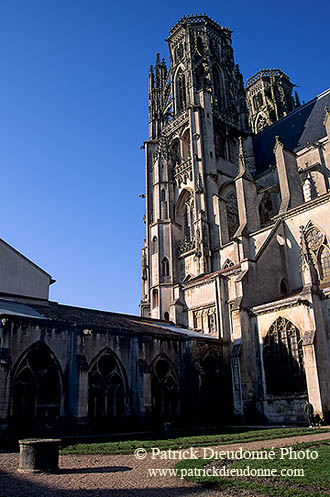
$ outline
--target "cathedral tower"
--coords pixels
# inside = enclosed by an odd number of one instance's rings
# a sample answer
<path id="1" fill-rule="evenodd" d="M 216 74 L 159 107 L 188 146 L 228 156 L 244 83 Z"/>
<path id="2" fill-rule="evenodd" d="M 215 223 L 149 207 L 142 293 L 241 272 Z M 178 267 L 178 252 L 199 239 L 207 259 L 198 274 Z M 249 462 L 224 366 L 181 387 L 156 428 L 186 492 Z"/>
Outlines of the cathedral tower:
<path id="1" fill-rule="evenodd" d="M 183 17 L 170 31 L 168 40 L 170 65 L 168 70 L 164 60 L 157 54 L 155 67 L 151 66 L 149 74 L 149 140 L 145 142 L 146 206 L 146 239 L 142 254 L 142 291 L 141 314 L 187 324 L 186 307 L 182 291 L 183 285 L 192 279 L 221 268 L 219 248 L 233 237 L 240 225 L 234 180 L 238 172 L 237 166 L 239 137 L 248 135 L 248 121 L 243 80 L 239 68 L 235 65 L 231 40 L 231 31 L 205 15 Z M 220 208 L 221 202 L 226 202 L 227 208 L 226 212 Z M 227 186 L 220 194 L 220 188 Z"/>
<path id="2" fill-rule="evenodd" d="M 249 123 L 253 133 L 258 133 L 265 127 L 274 123 L 279 119 L 286 115 L 300 105 L 298 96 L 296 92 L 296 101 L 294 101 L 292 94 L 292 90 L 295 85 L 290 80 L 288 76 L 278 69 L 264 69 L 259 71 L 247 80 L 246 91 L 246 97 L 249 109 Z"/>

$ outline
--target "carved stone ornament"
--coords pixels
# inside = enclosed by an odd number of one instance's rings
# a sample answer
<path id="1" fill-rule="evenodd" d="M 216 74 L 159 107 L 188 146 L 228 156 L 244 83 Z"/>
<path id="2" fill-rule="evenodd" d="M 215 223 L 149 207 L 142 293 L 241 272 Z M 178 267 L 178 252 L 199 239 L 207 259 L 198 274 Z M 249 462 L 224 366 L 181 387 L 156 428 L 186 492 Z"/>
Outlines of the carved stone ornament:
<path id="1" fill-rule="evenodd" d="M 308 246 L 311 250 L 315 251 L 321 246 L 324 241 L 324 236 L 317 228 L 313 228 L 307 232 L 306 237 L 306 241 L 308 245 Z"/>
<path id="2" fill-rule="evenodd" d="M 180 242 L 178 243 L 177 248 L 179 255 L 181 255 L 194 249 L 195 247 L 195 240 L 194 238 L 190 239 L 186 237 L 185 238 L 182 242 Z"/>
<path id="3" fill-rule="evenodd" d="M 165 159 L 166 161 L 168 160 L 170 155 L 169 152 L 168 142 L 165 136 L 163 134 L 160 138 L 157 148 L 153 155 L 153 159 L 152 161 L 154 165 L 156 161 L 161 158 Z"/>
<path id="4" fill-rule="evenodd" d="M 176 165 L 174 169 L 174 178 L 177 183 L 177 186 L 180 187 L 181 183 L 186 184 L 188 180 L 192 181 L 192 163 L 191 159 L 187 160 L 181 164 Z"/>
<path id="5" fill-rule="evenodd" d="M 311 345 L 314 343 L 315 335 L 315 330 L 309 330 L 305 332 L 303 338 L 303 345 L 308 346 L 306 345 Z"/>

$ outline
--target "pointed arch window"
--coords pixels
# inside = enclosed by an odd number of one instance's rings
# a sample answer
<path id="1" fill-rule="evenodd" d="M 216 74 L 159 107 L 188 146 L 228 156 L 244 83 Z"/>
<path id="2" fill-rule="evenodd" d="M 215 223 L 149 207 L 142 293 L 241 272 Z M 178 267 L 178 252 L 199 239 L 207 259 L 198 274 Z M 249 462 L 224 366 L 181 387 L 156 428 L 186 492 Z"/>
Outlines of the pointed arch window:
<path id="1" fill-rule="evenodd" d="M 152 300 L 153 308 L 159 307 L 158 306 L 158 290 L 156 289 L 154 289 L 152 293 Z"/>
<path id="2" fill-rule="evenodd" d="M 125 413 L 125 383 L 120 366 L 114 354 L 109 350 L 100 355 L 96 361 L 94 361 L 89 373 L 89 418 L 104 418 L 114 421 L 120 421 L 123 417 Z"/>
<path id="3" fill-rule="evenodd" d="M 186 108 L 186 85 L 185 76 L 182 70 L 180 69 L 177 76 L 176 81 L 176 106 L 177 114 L 182 113 Z"/>
<path id="4" fill-rule="evenodd" d="M 162 276 L 166 277 L 169 276 L 169 262 L 167 258 L 165 256 L 162 260 L 161 265 L 161 272 Z"/>
<path id="5" fill-rule="evenodd" d="M 170 148 L 171 152 L 170 151 L 171 159 L 172 163 L 174 167 L 179 164 L 181 163 L 180 143 L 178 139 L 175 139 L 172 143 Z"/>
<path id="6" fill-rule="evenodd" d="M 256 132 L 256 133 L 260 132 L 267 126 L 267 122 L 265 117 L 263 115 L 259 115 L 256 120 L 256 126 L 255 124 Z"/>
<path id="7" fill-rule="evenodd" d="M 324 233 L 318 228 L 314 226 L 310 223 L 307 230 L 305 228 L 305 238 L 309 251 L 310 256 L 317 271 L 319 278 L 321 281 L 330 279 L 330 252 L 328 239 Z"/>
<path id="8" fill-rule="evenodd" d="M 267 225 L 271 222 L 271 218 L 275 215 L 271 195 L 267 192 L 262 199 L 259 205 L 259 209 L 260 225 L 263 226 Z"/>
<path id="9" fill-rule="evenodd" d="M 273 395 L 302 394 L 306 392 L 306 382 L 304 366 L 302 342 L 298 328 L 285 318 L 279 317 L 272 325 L 264 339 L 263 348 L 263 359 L 266 383 L 266 389 L 267 393 Z"/>
<path id="10" fill-rule="evenodd" d="M 216 106 L 220 108 L 221 107 L 223 103 L 222 86 L 222 81 L 219 69 L 215 64 L 212 68 L 212 72 L 214 91 L 214 99 Z"/>
<path id="11" fill-rule="evenodd" d="M 157 254 L 158 250 L 158 240 L 156 236 L 154 236 L 152 240 L 152 255 L 155 254 Z"/>
<path id="12" fill-rule="evenodd" d="M 188 129 L 184 134 L 182 138 L 182 153 L 183 161 L 187 161 L 190 157 L 190 134 Z"/>
<path id="13" fill-rule="evenodd" d="M 19 366 L 14 376 L 13 383 L 13 416 L 23 418 L 27 421 L 28 419 L 37 418 L 47 419 L 47 425 L 49 425 L 60 415 L 61 395 L 61 374 L 57 363 L 46 346 L 40 343 L 35 345 L 29 352 Z"/>
<path id="14" fill-rule="evenodd" d="M 319 256 L 319 262 L 320 276 L 322 280 L 325 279 L 330 278 L 330 253 L 329 249 L 325 246 L 323 246 L 320 251 Z"/>
<path id="15" fill-rule="evenodd" d="M 155 418 L 159 421 L 170 421 L 175 419 L 178 413 L 179 404 L 178 406 L 179 391 L 177 379 L 173 365 L 165 358 L 161 357 L 156 360 L 152 369 L 151 382 L 153 411 Z"/>
<path id="16" fill-rule="evenodd" d="M 226 203 L 227 221 L 228 229 L 228 233 L 229 239 L 233 238 L 233 237 L 239 226 L 239 220 L 237 200 L 236 195 L 234 192 L 230 192 L 227 196 L 225 201 Z"/>
<path id="17" fill-rule="evenodd" d="M 186 202 L 184 206 L 184 216 L 183 221 L 184 239 L 188 240 L 189 242 L 192 238 L 193 228 L 192 230 L 193 222 L 193 205 L 190 199 Z"/>

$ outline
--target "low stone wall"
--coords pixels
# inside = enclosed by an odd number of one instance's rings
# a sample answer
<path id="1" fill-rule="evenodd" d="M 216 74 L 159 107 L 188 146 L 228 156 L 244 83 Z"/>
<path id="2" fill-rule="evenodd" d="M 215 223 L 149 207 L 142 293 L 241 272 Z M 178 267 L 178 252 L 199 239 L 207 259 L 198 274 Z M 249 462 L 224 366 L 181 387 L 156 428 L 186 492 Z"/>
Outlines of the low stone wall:
<path id="1" fill-rule="evenodd" d="M 287 397 L 285 398 L 271 398 L 258 402 L 258 410 L 263 413 L 267 421 L 272 424 L 287 423 L 307 423 L 307 418 L 304 412 L 305 398 L 293 398 Z"/>

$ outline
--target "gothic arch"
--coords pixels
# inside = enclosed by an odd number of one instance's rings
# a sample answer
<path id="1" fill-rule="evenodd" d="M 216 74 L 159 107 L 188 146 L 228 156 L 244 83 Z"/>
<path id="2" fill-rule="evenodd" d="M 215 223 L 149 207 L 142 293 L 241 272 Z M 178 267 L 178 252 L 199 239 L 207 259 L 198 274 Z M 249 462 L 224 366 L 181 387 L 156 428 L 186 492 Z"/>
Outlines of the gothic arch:
<path id="1" fill-rule="evenodd" d="M 165 277 L 169 276 L 169 261 L 167 257 L 164 257 L 161 262 L 161 276 Z"/>
<path id="2" fill-rule="evenodd" d="M 128 385 L 125 370 L 117 356 L 110 348 L 105 348 L 92 360 L 88 375 L 89 379 L 89 389 L 88 412 L 89 418 L 101 423 L 110 421 L 111 423 L 116 424 L 121 421 L 125 417 L 127 408 Z"/>
<path id="3" fill-rule="evenodd" d="M 181 142 L 182 146 L 182 158 L 183 162 L 187 161 L 190 157 L 191 156 L 190 147 L 190 130 L 188 127 L 182 134 L 182 138 Z"/>
<path id="4" fill-rule="evenodd" d="M 306 383 L 303 354 L 302 341 L 299 329 L 290 321 L 282 317 L 278 317 L 273 323 L 269 329 L 263 341 L 263 361 L 265 376 L 267 394 L 277 396 L 306 394 Z"/>
<path id="5" fill-rule="evenodd" d="M 227 258 L 224 263 L 222 267 L 222 269 L 227 269 L 234 266 L 235 264 L 231 259 Z"/>
<path id="6" fill-rule="evenodd" d="M 257 133 L 261 131 L 269 124 L 267 118 L 264 113 L 260 112 L 255 119 L 255 132 Z"/>
<path id="7" fill-rule="evenodd" d="M 219 108 L 224 107 L 226 103 L 225 86 L 223 72 L 219 65 L 215 63 L 212 67 L 212 76 L 214 92 L 214 97 L 215 103 L 218 107 Z"/>
<path id="8" fill-rule="evenodd" d="M 225 198 L 226 206 L 227 219 L 228 233 L 229 239 L 233 238 L 236 232 L 239 227 L 239 219 L 238 206 L 236 192 L 232 191 L 227 194 Z"/>
<path id="9" fill-rule="evenodd" d="M 22 419 L 22 423 L 31 423 L 32 420 L 47 420 L 47 426 L 52 425 L 61 414 L 63 385 L 63 377 L 60 365 L 50 348 L 43 341 L 38 341 L 32 345 L 25 351 L 17 362 L 13 370 L 12 381 L 12 413 L 13 417 Z"/>
<path id="10" fill-rule="evenodd" d="M 303 231 L 306 244 L 308 248 L 309 254 L 314 266 L 320 281 L 329 280 L 330 278 L 330 249 L 329 242 L 328 238 L 322 229 L 317 225 L 313 222 L 309 221 Z"/>
<path id="11" fill-rule="evenodd" d="M 181 156 L 180 139 L 177 137 L 175 137 L 172 141 L 170 145 L 170 155 L 173 168 L 174 167 L 179 164 L 181 163 Z"/>
<path id="12" fill-rule="evenodd" d="M 151 368 L 151 383 L 152 403 L 152 407 L 154 419 L 161 422 L 174 420 L 179 415 L 179 383 L 177 374 L 173 365 L 169 358 L 164 354 L 159 354 L 152 363 Z"/>
<path id="13" fill-rule="evenodd" d="M 181 193 L 176 204 L 175 213 L 175 217 L 176 221 L 181 227 L 182 232 L 181 234 L 181 238 L 189 241 L 193 238 L 194 224 L 194 205 L 193 196 L 190 190 L 184 189 Z"/>
<path id="14" fill-rule="evenodd" d="M 186 83 L 186 78 L 184 72 L 183 66 L 179 66 L 174 78 L 175 98 L 176 107 L 175 105 L 176 114 L 180 114 L 182 112 L 186 109 L 187 100 Z"/>
<path id="15" fill-rule="evenodd" d="M 158 240 L 157 236 L 154 236 L 152 239 L 152 247 L 151 251 L 152 255 L 157 254 L 158 250 Z"/>
<path id="16" fill-rule="evenodd" d="M 259 210 L 260 225 L 263 226 L 267 225 L 267 224 L 271 223 L 271 218 L 275 215 L 273 203 L 271 195 L 268 191 L 262 197 L 259 203 L 258 212 Z"/>

